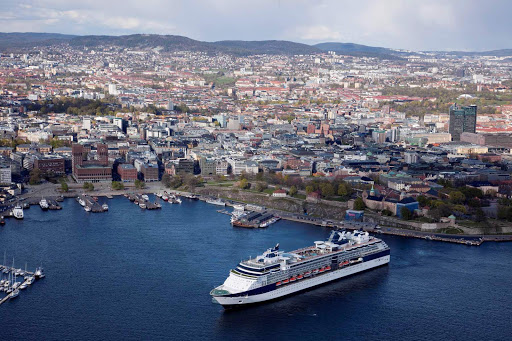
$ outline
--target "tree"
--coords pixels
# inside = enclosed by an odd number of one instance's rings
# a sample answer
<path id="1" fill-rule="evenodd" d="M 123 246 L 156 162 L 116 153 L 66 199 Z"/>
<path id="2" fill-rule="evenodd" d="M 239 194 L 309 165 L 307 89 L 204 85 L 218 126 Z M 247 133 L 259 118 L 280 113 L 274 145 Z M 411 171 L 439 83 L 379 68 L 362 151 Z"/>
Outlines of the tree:
<path id="1" fill-rule="evenodd" d="M 170 182 L 170 187 L 172 187 L 174 189 L 181 187 L 183 184 L 183 179 L 181 175 L 175 175 L 177 176 L 173 176 Z"/>
<path id="2" fill-rule="evenodd" d="M 357 210 L 363 210 L 367 207 L 366 206 L 364 202 L 363 199 L 358 197 L 354 202 L 354 209 Z"/>
<path id="3" fill-rule="evenodd" d="M 314 191 L 314 187 L 310 185 L 307 185 L 305 189 L 307 194 L 309 194 L 313 192 Z"/>
<path id="4" fill-rule="evenodd" d="M 40 183 L 41 181 L 41 171 L 37 168 L 35 168 L 30 171 L 29 185 L 36 185 Z"/>
<path id="5" fill-rule="evenodd" d="M 93 191 L 94 189 L 94 185 L 92 183 L 88 182 L 84 182 L 83 187 L 84 190 L 89 191 Z"/>
<path id="6" fill-rule="evenodd" d="M 124 184 L 122 182 L 114 181 L 113 180 L 111 187 L 113 188 L 111 189 L 118 190 L 123 190 L 124 188 Z"/>
<path id="7" fill-rule="evenodd" d="M 451 191 L 449 195 L 450 201 L 455 204 L 463 204 L 466 199 L 465 195 L 462 192 L 458 191 Z"/>
<path id="8" fill-rule="evenodd" d="M 296 187 L 295 186 L 291 186 L 289 190 L 289 195 L 291 196 L 295 196 L 297 193 L 298 192 Z"/>
<path id="9" fill-rule="evenodd" d="M 250 184 L 246 178 L 243 178 L 243 179 L 239 181 L 238 186 L 241 189 L 246 189 L 250 188 Z"/>
<path id="10" fill-rule="evenodd" d="M 145 188 L 145 183 L 142 181 L 138 179 L 136 179 L 134 185 L 135 183 L 135 188 L 137 189 L 141 189 Z"/>
<path id="11" fill-rule="evenodd" d="M 400 211 L 402 219 L 407 220 L 409 220 L 413 218 L 413 214 L 406 206 L 402 207 Z"/>
<path id="12" fill-rule="evenodd" d="M 169 174 L 165 173 L 164 173 L 162 177 L 161 181 L 164 186 L 168 188 L 171 186 L 171 178 Z"/>
<path id="13" fill-rule="evenodd" d="M 421 207 L 427 206 L 428 201 L 427 197 L 423 195 L 419 195 L 416 199 Z"/>
<path id="14" fill-rule="evenodd" d="M 320 187 L 322 195 L 323 196 L 327 198 L 329 198 L 333 196 L 334 194 L 334 189 L 331 183 L 327 182 L 323 183 L 322 183 Z"/>
<path id="15" fill-rule="evenodd" d="M 268 186 L 267 184 L 262 182 L 257 182 L 259 183 L 256 183 L 255 187 L 256 191 L 261 192 L 262 192 L 269 187 Z"/>
<path id="16" fill-rule="evenodd" d="M 69 187 L 67 183 L 65 181 L 61 181 L 61 191 L 63 192 L 67 192 L 69 191 Z"/>

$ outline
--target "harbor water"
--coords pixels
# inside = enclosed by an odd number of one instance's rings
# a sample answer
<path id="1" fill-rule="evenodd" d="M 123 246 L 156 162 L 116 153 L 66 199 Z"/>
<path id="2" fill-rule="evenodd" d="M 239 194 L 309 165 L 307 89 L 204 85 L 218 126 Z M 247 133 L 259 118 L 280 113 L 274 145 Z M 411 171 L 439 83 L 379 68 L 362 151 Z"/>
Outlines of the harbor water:
<path id="1" fill-rule="evenodd" d="M 102 340 L 258 340 L 266 339 L 299 340 L 433 340 L 463 339 L 468 340 L 502 340 L 510 338 L 512 309 L 512 243 L 485 243 L 476 247 L 382 235 L 391 248 L 391 263 L 387 266 L 373 270 L 277 301 L 241 310 L 227 311 L 212 302 L 208 292 L 221 283 L 240 260 L 260 253 L 279 242 L 283 251 L 311 245 L 315 240 L 324 240 L 329 234 L 329 229 L 293 222 L 281 221 L 265 229 L 256 230 L 231 227 L 228 215 L 216 213 L 218 206 L 184 199 L 181 205 L 162 202 L 162 210 L 144 211 L 123 197 L 108 200 L 109 212 L 89 214 L 74 200 L 63 201 L 61 211 L 44 211 L 35 206 L 25 211 L 25 220 L 19 221 L 10 218 L 0 230 L 0 255 L 6 251 L 10 266 L 14 256 L 16 268 L 24 268 L 26 261 L 31 272 L 42 263 L 47 277 L 19 293 L 19 297 L 0 305 L 1 339 Z"/>

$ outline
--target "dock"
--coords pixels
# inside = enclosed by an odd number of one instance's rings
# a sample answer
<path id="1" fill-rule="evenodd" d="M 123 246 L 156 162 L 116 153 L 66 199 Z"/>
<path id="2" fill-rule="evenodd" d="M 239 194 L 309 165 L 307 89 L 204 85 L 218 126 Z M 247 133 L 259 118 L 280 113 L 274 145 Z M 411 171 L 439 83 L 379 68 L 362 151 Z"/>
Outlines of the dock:
<path id="1" fill-rule="evenodd" d="M 133 194 L 127 194 L 126 196 L 129 200 L 137 205 L 143 209 L 153 210 L 155 209 L 159 209 L 161 208 L 161 204 L 157 202 L 152 203 L 152 202 L 143 198 L 141 194 L 137 194 L 131 193 Z"/>
<path id="2" fill-rule="evenodd" d="M 27 276 L 34 277 L 34 281 L 40 279 L 35 276 L 35 272 L 27 271 L 15 268 L 10 266 L 4 265 L 0 265 L 0 279 L 3 280 L 4 274 L 10 275 L 18 273 L 20 278 L 23 278 L 23 281 L 16 281 L 16 283 L 19 283 L 17 289 L 21 293 L 23 289 L 19 289 L 23 285 L 30 285 L 29 278 L 25 279 Z M 0 299 L 0 305 L 1 305 L 11 299 L 10 293 L 6 293 L 4 297 Z M 2 289 L 6 288 L 5 286 L 1 286 Z M 4 290 L 1 291 L 4 292 Z M 12 287 L 12 282 L 11 285 Z"/>

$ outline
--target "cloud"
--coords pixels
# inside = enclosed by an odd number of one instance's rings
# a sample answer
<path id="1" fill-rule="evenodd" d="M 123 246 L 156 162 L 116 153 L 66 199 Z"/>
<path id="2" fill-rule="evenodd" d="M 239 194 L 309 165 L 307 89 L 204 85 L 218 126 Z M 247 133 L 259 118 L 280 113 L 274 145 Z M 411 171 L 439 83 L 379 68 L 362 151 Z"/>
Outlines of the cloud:
<path id="1" fill-rule="evenodd" d="M 330 28 L 324 25 L 316 25 L 318 26 L 313 26 L 298 28 L 299 36 L 301 40 L 325 41 L 328 40 L 337 40 L 341 39 L 341 35 L 339 32 L 331 30 Z"/>
<path id="2" fill-rule="evenodd" d="M 512 3 L 508 0 L 493 0 L 483 6 L 480 0 L 326 0 L 260 0 L 256 2 L 245 0 L 87 0 L 80 1 L 58 0 L 14 0 L 0 0 L 2 8 L 0 15 L 0 27 L 7 32 L 20 31 L 57 32 L 76 34 L 109 34 L 113 35 L 139 33 L 177 34 L 208 41 L 235 39 L 253 40 L 282 39 L 308 43 L 324 41 L 338 41 L 418 50 L 437 49 L 467 49 L 478 50 L 511 47 L 503 45 L 510 41 L 509 34 L 512 30 L 512 22 L 507 16 L 512 10 Z"/>

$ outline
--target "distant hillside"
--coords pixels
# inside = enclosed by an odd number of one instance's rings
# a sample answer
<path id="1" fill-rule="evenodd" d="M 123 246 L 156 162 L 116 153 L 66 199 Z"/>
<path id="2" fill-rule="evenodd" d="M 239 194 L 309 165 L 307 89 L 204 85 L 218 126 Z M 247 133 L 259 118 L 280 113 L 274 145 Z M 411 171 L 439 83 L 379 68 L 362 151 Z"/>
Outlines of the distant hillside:
<path id="1" fill-rule="evenodd" d="M 271 40 L 265 41 L 220 41 L 212 43 L 216 46 L 230 49 L 236 51 L 244 52 L 250 54 L 282 54 L 283 52 L 290 55 L 305 54 L 313 54 L 323 52 L 319 49 L 309 45 L 287 41 Z"/>
<path id="2" fill-rule="evenodd" d="M 54 33 L 17 33 L 19 32 L 11 33 L 0 33 L 0 50 L 4 50 L 14 48 L 30 48 L 34 46 L 38 46 L 41 44 L 45 45 L 50 44 L 67 41 L 77 36 Z"/>
<path id="3" fill-rule="evenodd" d="M 503 57 L 512 56 L 512 49 L 501 49 L 497 50 L 494 50 L 478 52 L 464 51 L 436 51 L 434 52 L 440 55 L 445 55 L 466 56 L 492 56 Z"/>
<path id="4" fill-rule="evenodd" d="M 362 56 L 375 57 L 385 59 L 400 59 L 400 56 L 404 56 L 408 53 L 401 52 L 394 50 L 386 48 L 369 46 L 351 43 L 325 42 L 327 43 L 320 43 L 313 46 L 325 52 L 329 51 L 333 51 L 339 54 L 354 56 Z"/>
<path id="5" fill-rule="evenodd" d="M 321 53 L 322 51 L 309 45 L 287 41 L 278 41 L 274 40 L 264 41 L 230 41 L 204 42 L 181 36 L 172 35 L 138 34 L 119 36 L 98 36 L 94 35 L 82 36 L 76 36 L 52 34 L 17 33 L 2 33 L 0 36 L 0 50 L 6 51 L 22 48 L 30 48 L 38 46 L 50 46 L 65 42 L 72 46 L 78 47 L 81 46 L 93 47 L 100 46 L 116 46 L 124 48 L 134 49 L 138 48 L 143 49 L 160 47 L 164 51 L 168 52 L 181 51 L 197 51 L 211 53 L 216 53 L 220 52 L 237 55 L 274 54 L 294 55 L 295 54 L 308 54 Z"/>

